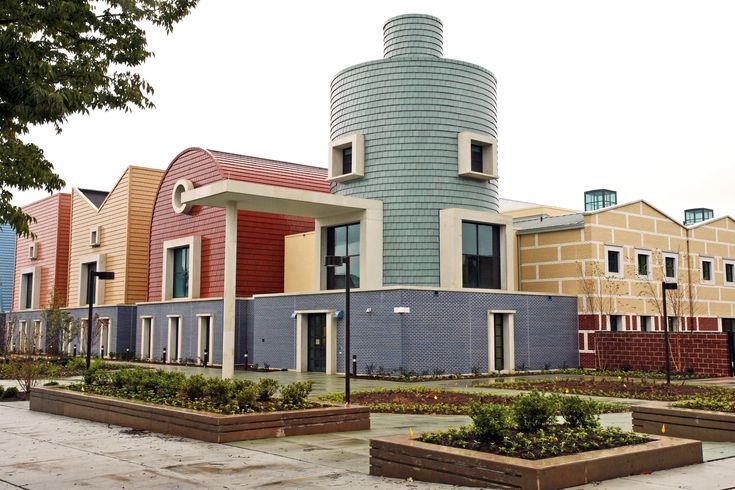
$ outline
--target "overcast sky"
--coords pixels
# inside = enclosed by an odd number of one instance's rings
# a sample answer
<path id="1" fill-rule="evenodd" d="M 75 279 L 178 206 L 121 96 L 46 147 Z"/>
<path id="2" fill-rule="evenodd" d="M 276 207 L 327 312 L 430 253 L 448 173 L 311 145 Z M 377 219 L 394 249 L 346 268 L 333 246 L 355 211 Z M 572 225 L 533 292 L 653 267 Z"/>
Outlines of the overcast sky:
<path id="1" fill-rule="evenodd" d="M 603 187 L 618 190 L 618 203 L 643 198 L 678 220 L 689 207 L 713 207 L 716 215 L 735 214 L 735 40 L 734 2 L 692 1 L 447 1 L 271 1 L 204 0 L 170 35 L 151 31 L 148 44 L 156 54 L 141 70 L 155 89 L 155 110 L 90 114 L 71 118 L 59 136 L 49 127 L 34 128 L 29 139 L 41 145 L 68 186 L 110 190 L 128 164 L 164 169 L 181 150 L 196 146 L 326 167 L 329 120 L 329 85 L 333 75 L 346 66 L 382 57 L 382 27 L 387 17 L 407 13 L 435 14 L 444 22 L 444 56 L 483 65 L 498 78 L 499 164 L 501 197 L 581 209 L 583 190 Z M 16 195 L 16 203 L 25 204 L 45 196 L 37 192 Z"/>

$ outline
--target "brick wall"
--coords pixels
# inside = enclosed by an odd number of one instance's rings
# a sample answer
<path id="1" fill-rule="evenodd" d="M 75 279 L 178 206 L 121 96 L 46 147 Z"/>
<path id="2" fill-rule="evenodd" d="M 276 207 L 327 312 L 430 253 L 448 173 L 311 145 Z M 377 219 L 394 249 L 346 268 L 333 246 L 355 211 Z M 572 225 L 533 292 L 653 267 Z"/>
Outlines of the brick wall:
<path id="1" fill-rule="evenodd" d="M 611 332 L 597 332 L 595 336 L 595 353 L 582 355 L 580 360 L 583 366 L 612 369 L 621 368 L 626 365 L 635 370 L 661 370 L 665 364 L 663 333 Z M 719 333 L 670 333 L 671 367 L 673 371 L 693 368 L 695 372 L 716 375 L 729 375 L 729 364 L 727 334 Z"/>

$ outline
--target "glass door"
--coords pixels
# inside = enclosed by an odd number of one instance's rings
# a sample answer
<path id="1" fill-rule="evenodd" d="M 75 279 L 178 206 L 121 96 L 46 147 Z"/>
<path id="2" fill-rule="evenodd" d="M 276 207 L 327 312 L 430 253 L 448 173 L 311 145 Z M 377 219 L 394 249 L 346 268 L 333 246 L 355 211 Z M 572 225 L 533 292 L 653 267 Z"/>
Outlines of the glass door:
<path id="1" fill-rule="evenodd" d="M 308 314 L 308 371 L 322 372 L 326 372 L 326 314 Z"/>
<path id="2" fill-rule="evenodd" d="M 501 371 L 505 369 L 504 350 L 505 350 L 503 330 L 503 314 L 493 314 L 494 322 L 494 347 L 495 369 L 497 371 Z"/>

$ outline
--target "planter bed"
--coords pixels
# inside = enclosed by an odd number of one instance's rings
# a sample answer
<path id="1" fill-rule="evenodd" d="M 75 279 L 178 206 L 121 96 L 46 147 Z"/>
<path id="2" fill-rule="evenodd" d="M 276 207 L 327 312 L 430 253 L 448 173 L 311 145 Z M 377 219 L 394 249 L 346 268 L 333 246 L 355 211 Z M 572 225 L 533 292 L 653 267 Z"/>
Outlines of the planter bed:
<path id="1" fill-rule="evenodd" d="M 702 462 L 702 442 L 656 435 L 649 438 L 653 441 L 637 445 L 584 452 L 575 455 L 555 457 L 533 461 L 481 452 L 426 443 L 404 436 L 370 439 L 370 475 L 419 480 L 429 482 L 479 487 L 535 489 L 556 489 L 619 477 L 694 464 Z"/>
<path id="2" fill-rule="evenodd" d="M 217 443 L 298 435 L 349 431 L 370 429 L 369 409 L 359 406 L 322 408 L 236 415 L 213 414 L 184 409 L 161 406 L 53 388 L 34 388 L 31 393 L 30 406 L 32 410 L 173 435 Z"/>
<path id="3" fill-rule="evenodd" d="M 731 413 L 672 407 L 668 404 L 633 406 L 633 425 L 635 431 L 651 434 L 661 434 L 665 423 L 665 434 L 674 437 L 683 437 L 706 441 L 735 442 L 735 413 Z"/>

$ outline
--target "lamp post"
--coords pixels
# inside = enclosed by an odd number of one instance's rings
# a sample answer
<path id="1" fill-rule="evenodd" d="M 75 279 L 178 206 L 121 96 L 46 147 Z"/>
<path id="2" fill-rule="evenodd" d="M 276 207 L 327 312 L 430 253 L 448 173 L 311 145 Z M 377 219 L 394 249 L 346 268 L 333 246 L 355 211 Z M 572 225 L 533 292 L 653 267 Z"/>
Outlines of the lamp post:
<path id="1" fill-rule="evenodd" d="M 667 296 L 666 291 L 679 289 L 677 283 L 672 283 L 664 281 L 662 283 L 663 307 L 664 337 L 665 349 L 665 361 L 666 379 L 667 385 L 670 385 L 670 363 L 669 340 L 669 328 L 667 310 Z"/>
<path id="2" fill-rule="evenodd" d="M 351 281 L 350 274 L 350 256 L 325 256 L 325 267 L 334 267 L 345 266 L 345 348 L 344 352 L 345 380 L 345 400 L 346 404 L 350 404 L 350 285 Z"/>
<path id="3" fill-rule="evenodd" d="M 114 272 L 110 272 L 96 271 L 90 268 L 87 287 L 88 304 L 87 335 L 86 369 L 89 369 L 91 364 L 92 325 L 93 319 L 93 305 L 95 298 L 95 279 L 104 280 L 111 280 L 115 278 Z"/>

